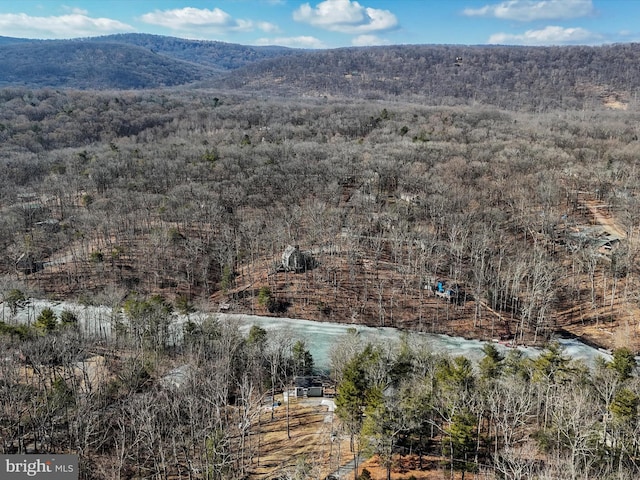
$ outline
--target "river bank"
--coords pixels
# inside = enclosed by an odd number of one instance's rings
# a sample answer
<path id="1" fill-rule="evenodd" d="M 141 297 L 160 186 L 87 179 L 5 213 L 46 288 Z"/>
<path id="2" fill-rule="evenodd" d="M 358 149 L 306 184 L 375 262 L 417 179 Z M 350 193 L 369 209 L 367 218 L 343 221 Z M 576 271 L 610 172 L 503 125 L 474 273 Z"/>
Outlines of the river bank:
<path id="1" fill-rule="evenodd" d="M 168 327 L 168 342 L 176 346 L 182 341 L 183 327 L 188 322 L 201 323 L 213 317 L 220 321 L 229 322 L 246 335 L 253 324 L 257 325 L 270 332 L 283 332 L 296 339 L 304 340 L 313 357 L 316 368 L 325 372 L 329 371 L 331 349 L 343 337 L 354 329 L 364 342 L 379 343 L 399 342 L 403 335 L 409 335 L 412 341 L 421 342 L 435 353 L 445 353 L 456 356 L 464 356 L 475 362 L 484 356 L 483 349 L 487 341 L 442 334 L 418 332 L 390 327 L 372 327 L 346 323 L 324 322 L 294 318 L 272 317 L 231 313 L 216 313 L 196 312 L 186 315 L 172 314 Z M 126 324 L 126 318 L 121 310 L 116 311 L 106 306 L 92 306 L 69 302 L 58 302 L 39 299 L 31 299 L 12 316 L 7 305 L 1 303 L 0 318 L 7 323 L 33 324 L 43 308 L 51 308 L 58 317 L 65 310 L 74 313 L 78 319 L 79 326 L 85 334 L 94 336 L 105 341 L 112 339 L 117 322 Z M 598 357 L 610 358 L 608 352 L 569 336 L 563 336 L 556 339 L 563 348 L 565 353 L 573 359 L 583 361 L 589 366 L 593 366 Z M 541 347 L 523 346 L 510 346 L 507 342 L 492 341 L 503 355 L 515 348 L 528 357 L 534 357 L 540 353 Z"/>

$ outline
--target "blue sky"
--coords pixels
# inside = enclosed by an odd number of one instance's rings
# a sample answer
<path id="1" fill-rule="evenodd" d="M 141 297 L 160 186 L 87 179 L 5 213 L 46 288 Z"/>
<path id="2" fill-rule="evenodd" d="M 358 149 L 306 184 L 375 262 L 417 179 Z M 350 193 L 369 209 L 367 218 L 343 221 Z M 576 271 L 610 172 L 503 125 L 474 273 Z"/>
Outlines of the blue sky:
<path id="1" fill-rule="evenodd" d="M 47 39 L 97 36 L 118 33 L 149 33 L 193 39 L 214 40 L 247 45 L 279 45 L 304 48 L 331 48 L 351 46 L 402 44 L 428 44 L 593 45 L 640 41 L 640 0 L 357 0 L 110 0 L 0 0 L 0 36 Z"/>

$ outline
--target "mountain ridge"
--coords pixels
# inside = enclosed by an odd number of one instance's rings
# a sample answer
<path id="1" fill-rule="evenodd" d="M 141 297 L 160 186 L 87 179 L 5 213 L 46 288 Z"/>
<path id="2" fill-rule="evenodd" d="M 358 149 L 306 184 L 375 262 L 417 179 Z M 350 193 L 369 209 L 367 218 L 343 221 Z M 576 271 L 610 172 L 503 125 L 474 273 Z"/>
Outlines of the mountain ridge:
<path id="1" fill-rule="evenodd" d="M 107 36 L 61 40 L 22 39 L 9 37 L 0 37 L 0 86 L 23 86 L 33 88 L 65 88 L 91 90 L 120 89 L 144 89 L 191 84 L 204 78 L 215 79 L 225 72 L 236 69 L 248 63 L 275 56 L 286 56 L 295 51 L 284 47 L 254 47 L 210 41 L 185 40 L 176 37 L 142 34 L 121 34 Z"/>
<path id="2" fill-rule="evenodd" d="M 581 109 L 602 106 L 623 109 L 635 100 L 640 81 L 633 67 L 640 61 L 640 44 L 620 44 L 600 46 L 533 47 L 519 46 L 402 45 L 314 50 L 291 49 L 277 46 L 257 47 L 211 41 L 191 40 L 149 34 L 122 34 L 69 40 L 29 40 L 0 37 L 0 86 L 48 87 L 92 90 L 182 87 L 220 88 L 264 94 L 375 99 L 400 99 L 438 105 L 487 104 L 510 110 L 544 111 L 554 109 Z"/>
<path id="3" fill-rule="evenodd" d="M 90 90 L 113 89 L 135 89 L 179 85 L 193 82 L 200 79 L 207 74 L 207 69 L 155 54 L 141 47 L 118 45 L 108 43 L 98 44 L 76 42 L 55 43 L 41 42 L 34 42 L 0 46 L 0 86 L 24 86 L 33 88 L 58 87 Z"/>
<path id="4" fill-rule="evenodd" d="M 640 85 L 640 80 L 634 72 L 634 66 L 640 59 L 640 44 L 621 44 L 601 47 L 526 47 L 492 46 L 410 45 L 341 49 L 316 51 L 286 60 L 272 59 L 244 66 L 222 80 L 222 84 L 230 88 L 268 91 L 274 93 L 303 94 L 311 96 L 338 96 L 377 99 L 399 98 L 424 101 L 430 104 L 458 105 L 487 104 L 510 110 L 540 111 L 554 109 L 581 109 L 605 104 L 602 97 L 613 97 L 623 108 L 633 98 Z"/>

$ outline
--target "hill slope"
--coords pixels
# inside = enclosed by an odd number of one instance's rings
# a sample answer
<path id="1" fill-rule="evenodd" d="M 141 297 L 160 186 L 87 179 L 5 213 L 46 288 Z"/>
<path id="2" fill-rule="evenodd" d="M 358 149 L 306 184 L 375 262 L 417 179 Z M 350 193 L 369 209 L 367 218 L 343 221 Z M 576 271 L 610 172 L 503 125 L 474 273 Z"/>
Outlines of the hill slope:
<path id="1" fill-rule="evenodd" d="M 640 84 L 635 68 L 640 58 L 640 44 L 625 44 L 596 47 L 529 47 L 412 45 L 308 51 L 275 47 L 256 47 L 142 34 L 125 34 L 78 40 L 54 41 L 29 41 L 0 37 L 0 85 L 25 85 L 35 87 L 62 87 L 86 89 L 139 89 L 192 84 L 197 81 L 200 86 L 263 92 L 267 94 L 325 96 L 373 99 L 401 99 L 439 105 L 464 105 L 487 104 L 511 110 L 542 111 L 556 109 L 580 109 L 603 105 L 624 110 L 633 101 Z"/>
<path id="2" fill-rule="evenodd" d="M 5 45 L 0 45 L 0 85 L 23 85 L 33 87 L 66 87 L 82 89 L 118 89 L 149 88 L 190 83 L 212 73 L 209 69 L 155 54 L 144 48 L 122 44 L 79 42 L 33 42 Z"/>
<path id="3" fill-rule="evenodd" d="M 175 59 L 189 62 L 214 69 L 222 72 L 236 69 L 251 63 L 266 59 L 291 55 L 299 50 L 275 46 L 256 47 L 213 41 L 206 41 L 190 40 L 172 37 L 144 34 L 122 34 L 91 38 L 86 41 L 98 43 L 107 42 L 138 46 L 155 53 Z"/>
<path id="4" fill-rule="evenodd" d="M 409 102 L 327 101 L 320 99 L 266 98 L 195 90 L 168 92 L 76 92 L 1 90 L 0 155 L 0 251 L 0 277 L 18 279 L 48 297 L 90 296 L 92 301 L 109 303 L 128 292 L 226 307 L 231 311 L 406 328 L 519 341 L 543 339 L 559 331 L 571 331 L 603 346 L 640 344 L 637 320 L 640 188 L 637 172 L 637 111 L 599 111 L 524 113 L 477 107 L 432 107 Z M 274 268 L 289 244 L 311 252 L 318 266 L 301 275 Z M 459 286 L 465 295 L 459 305 L 430 294 L 438 278 Z"/>
<path id="5" fill-rule="evenodd" d="M 40 41 L 0 37 L 0 86 L 17 86 L 92 89 L 139 89 L 190 84 L 204 78 L 217 78 L 223 73 L 266 58 L 289 55 L 296 51 L 280 47 L 251 47 L 220 42 L 194 41 L 162 36 L 137 34 L 126 34 L 83 39 L 52 41 Z"/>
<path id="6" fill-rule="evenodd" d="M 342 49 L 311 52 L 286 58 L 276 58 L 249 65 L 235 72 L 224 80 L 229 87 L 278 92 L 301 93 L 318 96 L 338 96 L 364 98 L 400 98 L 419 99 L 432 104 L 489 104 L 504 108 L 521 110 L 578 109 L 606 102 L 624 107 L 640 84 L 640 78 L 633 72 L 640 58 L 640 46 L 634 43 L 599 47 L 509 47 L 477 46 L 424 46 L 416 45 Z"/>
<path id="7" fill-rule="evenodd" d="M 443 105 L 493 105 L 511 110 L 541 111 L 555 109 L 581 109 L 601 105 L 624 109 L 633 101 L 640 82 L 633 67 L 640 61 L 640 44 L 624 44 L 599 47 L 533 47 L 410 45 L 309 51 L 274 47 L 256 47 L 142 34 L 124 34 L 78 40 L 52 41 L 29 41 L 0 37 L 0 85 L 25 85 L 35 87 L 64 87 L 86 89 L 139 89 L 190 84 L 199 81 L 199 86 L 263 92 L 267 94 L 327 96 L 374 99 L 400 99 Z"/>
<path id="8" fill-rule="evenodd" d="M 0 45 L 16 44 L 32 42 L 32 40 L 19 38 L 11 37 L 0 36 Z"/>

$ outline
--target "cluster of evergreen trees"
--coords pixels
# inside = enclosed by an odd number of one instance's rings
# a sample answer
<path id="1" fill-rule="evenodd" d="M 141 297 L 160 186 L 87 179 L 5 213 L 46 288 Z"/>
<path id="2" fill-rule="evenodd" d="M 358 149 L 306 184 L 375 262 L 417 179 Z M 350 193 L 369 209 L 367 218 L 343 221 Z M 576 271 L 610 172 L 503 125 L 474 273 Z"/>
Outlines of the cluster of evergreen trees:
<path id="1" fill-rule="evenodd" d="M 386 467 L 388 479 L 400 453 L 419 455 L 419 466 L 427 464 L 427 456 L 436 456 L 444 470 L 468 472 L 483 473 L 483 478 L 536 479 L 595 478 L 601 479 L 633 478 L 640 473 L 639 417 L 640 389 L 634 355 L 626 348 L 616 349 L 610 361 L 600 357 L 592 369 L 569 358 L 557 343 L 551 343 L 537 358 L 524 358 L 519 350 L 511 350 L 505 356 L 491 343 L 486 344 L 483 357 L 477 365 L 464 357 L 435 354 L 408 334 L 399 345 L 393 347 L 359 343 L 356 336 L 345 338 L 339 348 L 352 351 L 351 358 L 337 364 L 339 378 L 336 413 L 342 421 L 343 434 L 350 435 L 354 458 L 361 453 L 378 455 L 380 464 Z"/>

